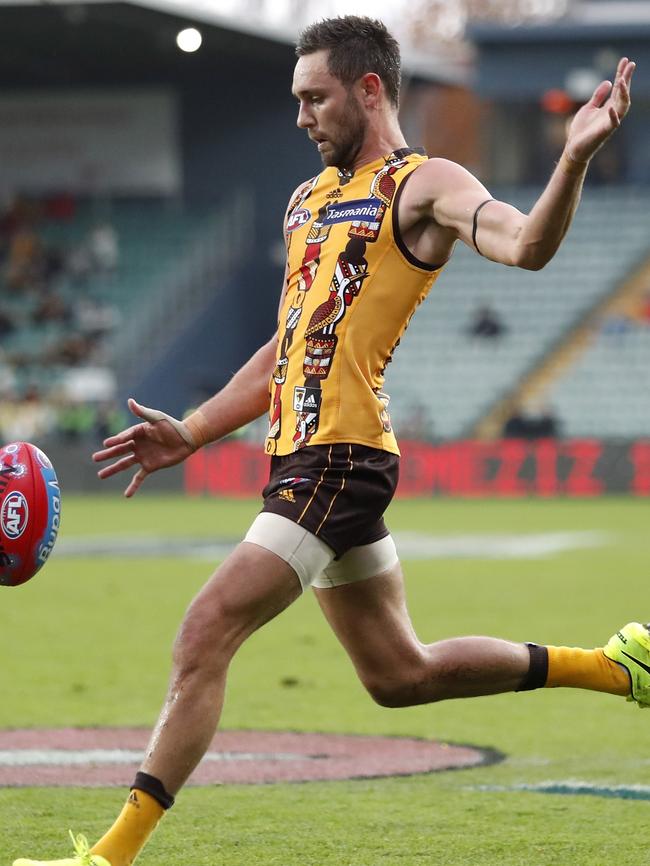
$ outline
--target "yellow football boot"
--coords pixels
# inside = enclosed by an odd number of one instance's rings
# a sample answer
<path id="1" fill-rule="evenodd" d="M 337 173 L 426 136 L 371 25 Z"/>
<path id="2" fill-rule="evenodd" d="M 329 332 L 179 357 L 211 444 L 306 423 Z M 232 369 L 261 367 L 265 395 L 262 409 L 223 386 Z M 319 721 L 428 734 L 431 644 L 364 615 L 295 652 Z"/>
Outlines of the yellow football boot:
<path id="1" fill-rule="evenodd" d="M 74 852 L 74 856 L 65 859 L 53 860 L 36 860 L 20 858 L 14 861 L 13 866 L 111 866 L 111 864 L 104 858 L 96 854 L 91 854 L 86 837 L 80 834 L 75 837 L 70 830 L 70 836 L 72 840 Z"/>
<path id="2" fill-rule="evenodd" d="M 627 700 L 636 702 L 640 708 L 650 708 L 650 634 L 649 627 L 632 621 L 619 630 L 609 641 L 603 650 L 606 657 L 624 666 L 629 674 L 631 686 L 631 694 Z"/>

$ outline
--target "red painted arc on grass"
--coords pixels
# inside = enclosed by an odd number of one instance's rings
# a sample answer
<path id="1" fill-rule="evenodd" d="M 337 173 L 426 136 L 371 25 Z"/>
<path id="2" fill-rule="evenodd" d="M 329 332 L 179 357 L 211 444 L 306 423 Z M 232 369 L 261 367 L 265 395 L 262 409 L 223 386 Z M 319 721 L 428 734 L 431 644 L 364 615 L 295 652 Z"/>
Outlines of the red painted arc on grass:
<path id="1" fill-rule="evenodd" d="M 189 785 L 238 784 L 255 784 L 360 778 L 420 774 L 452 769 L 473 767 L 500 760 L 502 756 L 494 750 L 412 738 L 273 731 L 219 731 L 215 737 L 205 757 L 190 779 Z M 60 728 L 56 729 L 20 729 L 0 731 L 0 786 L 122 786 L 130 784 L 147 745 L 149 730 L 139 728 Z"/>

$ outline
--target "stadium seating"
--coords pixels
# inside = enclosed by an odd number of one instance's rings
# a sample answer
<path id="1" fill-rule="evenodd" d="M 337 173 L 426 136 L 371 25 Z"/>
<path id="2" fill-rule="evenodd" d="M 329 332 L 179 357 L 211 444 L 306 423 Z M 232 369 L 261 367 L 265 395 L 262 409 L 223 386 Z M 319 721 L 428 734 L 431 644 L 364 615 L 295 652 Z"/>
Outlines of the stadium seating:
<path id="1" fill-rule="evenodd" d="M 543 358 L 556 342 L 622 279 L 650 250 L 646 216 L 650 210 L 650 194 L 629 189 L 587 188 L 568 237 L 553 261 L 539 273 L 507 268 L 482 259 L 459 242 L 450 263 L 433 287 L 429 297 L 416 314 L 386 373 L 386 389 L 392 397 L 391 412 L 396 431 L 409 433 L 415 424 L 430 437 L 451 438 L 468 435 L 481 416 Z M 470 337 L 467 332 L 475 310 L 486 304 L 498 313 L 507 331 L 497 338 Z M 503 190 L 493 193 L 527 211 L 538 193 Z M 608 346 L 603 347 L 601 355 L 594 355 L 594 380 L 607 365 Z M 572 397 L 565 390 L 557 389 L 557 406 L 563 418 Z M 641 334 L 629 343 L 629 353 L 639 351 L 637 344 L 649 345 Z M 591 353 L 584 358 L 585 376 L 591 371 Z M 567 429 L 586 429 L 573 419 Z M 581 390 L 577 384 L 572 393 Z"/>
<path id="2" fill-rule="evenodd" d="M 133 328 L 138 322 L 150 348 L 162 339 L 160 334 L 147 333 L 142 324 L 154 322 L 156 310 L 165 318 L 168 333 L 170 322 L 180 323 L 183 318 L 177 311 L 182 306 L 184 317 L 192 317 L 208 289 L 206 277 L 223 255 L 224 244 L 232 238 L 232 229 L 224 233 L 219 220 L 223 218 L 215 207 L 185 209 L 173 203 L 163 204 L 154 200 L 115 200 L 108 211 L 84 204 L 77 207 L 73 218 L 68 220 L 45 220 L 37 224 L 38 235 L 45 248 L 55 253 L 61 265 L 46 284 L 23 291 L 2 291 L 2 307 L 16 323 L 16 329 L 4 337 L 2 343 L 3 356 L 14 363 L 16 390 L 20 393 L 33 386 L 50 396 L 65 379 L 67 368 L 80 366 L 60 348 L 86 334 L 105 338 L 91 341 L 86 357 L 84 347 L 79 348 L 79 363 L 99 364 L 112 368 L 119 378 L 120 366 L 128 364 L 135 349 L 142 352 L 142 342 L 134 339 Z M 107 225 L 117 238 L 118 249 L 115 266 L 102 266 L 92 255 L 92 235 L 97 225 Z M 67 312 L 51 320 L 37 321 L 34 316 L 44 295 L 56 295 Z M 182 304 L 171 302 L 182 292 Z M 85 304 L 87 320 L 82 319 Z"/>
<path id="3" fill-rule="evenodd" d="M 648 253 L 647 214 L 650 210 L 650 194 L 627 189 L 588 188 L 570 232 L 557 257 L 541 272 L 531 273 L 490 263 L 459 243 L 450 262 L 415 316 L 387 371 L 386 384 L 394 426 L 400 436 L 450 439 L 469 435 L 477 421 L 548 353 L 550 349 Z M 65 269 L 56 277 L 54 288 L 74 310 L 88 297 L 114 310 L 121 323 L 96 355 L 100 363 L 112 367 L 117 380 L 123 381 L 137 351 L 140 368 L 160 357 L 174 333 L 198 315 L 214 282 L 205 276 L 234 267 L 243 250 L 248 200 L 243 196 L 237 220 L 232 209 L 227 219 L 214 208 L 186 210 L 145 201 L 114 202 L 108 217 L 119 239 L 119 264 L 116 270 L 84 275 Z M 650 328 L 638 327 L 623 335 L 603 332 L 548 396 L 566 435 L 639 435 L 648 430 L 650 403 L 642 401 L 644 372 L 650 360 Z M 79 326 L 77 320 L 32 322 L 35 299 L 30 293 L 7 294 L 2 304 L 21 325 L 2 341 L 3 356 L 19 358 L 15 377 L 19 392 L 35 384 L 42 392 L 53 394 L 66 373 L 66 365 L 52 360 L 56 347 Z M 78 248 L 104 214 L 82 206 L 73 221 L 46 223 L 40 230 L 45 244 L 68 252 Z M 497 312 L 505 331 L 498 337 L 471 337 L 468 330 L 476 310 L 486 305 Z M 528 210 L 539 191 L 500 190 L 494 194 Z"/>
<path id="4" fill-rule="evenodd" d="M 647 437 L 650 430 L 650 392 L 648 388 L 648 372 L 650 368 L 650 324 L 642 323 L 618 334 L 603 332 L 597 334 L 591 346 L 550 394 L 550 400 L 561 418 L 563 434 L 568 436 L 627 437 Z"/>

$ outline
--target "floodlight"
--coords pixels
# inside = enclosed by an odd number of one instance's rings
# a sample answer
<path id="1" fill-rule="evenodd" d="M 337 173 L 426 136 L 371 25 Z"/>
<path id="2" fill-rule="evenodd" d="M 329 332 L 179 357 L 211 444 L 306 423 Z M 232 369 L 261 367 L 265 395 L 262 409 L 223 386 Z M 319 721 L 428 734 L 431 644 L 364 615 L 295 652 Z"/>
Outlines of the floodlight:
<path id="1" fill-rule="evenodd" d="M 179 49 L 187 53 L 191 53 L 197 51 L 200 47 L 202 43 L 202 35 L 198 29 L 191 27 L 179 31 L 176 37 L 176 42 Z"/>

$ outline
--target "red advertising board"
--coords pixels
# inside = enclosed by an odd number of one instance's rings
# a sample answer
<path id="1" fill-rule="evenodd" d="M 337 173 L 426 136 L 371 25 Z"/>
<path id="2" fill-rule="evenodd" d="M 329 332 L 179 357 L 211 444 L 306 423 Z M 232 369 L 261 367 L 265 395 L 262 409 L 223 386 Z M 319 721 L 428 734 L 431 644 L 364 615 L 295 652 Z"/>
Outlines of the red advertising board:
<path id="1" fill-rule="evenodd" d="M 470 497 L 592 497 L 612 493 L 650 496 L 650 441 L 616 442 L 591 439 L 525 441 L 521 440 L 463 441 L 435 444 L 411 441 L 400 442 L 402 455 L 398 496 L 409 497 L 440 495 Z M 184 491 L 193 495 L 244 496 L 259 495 L 268 477 L 269 459 L 258 445 L 236 440 L 231 440 L 200 450 L 185 462 Z"/>

